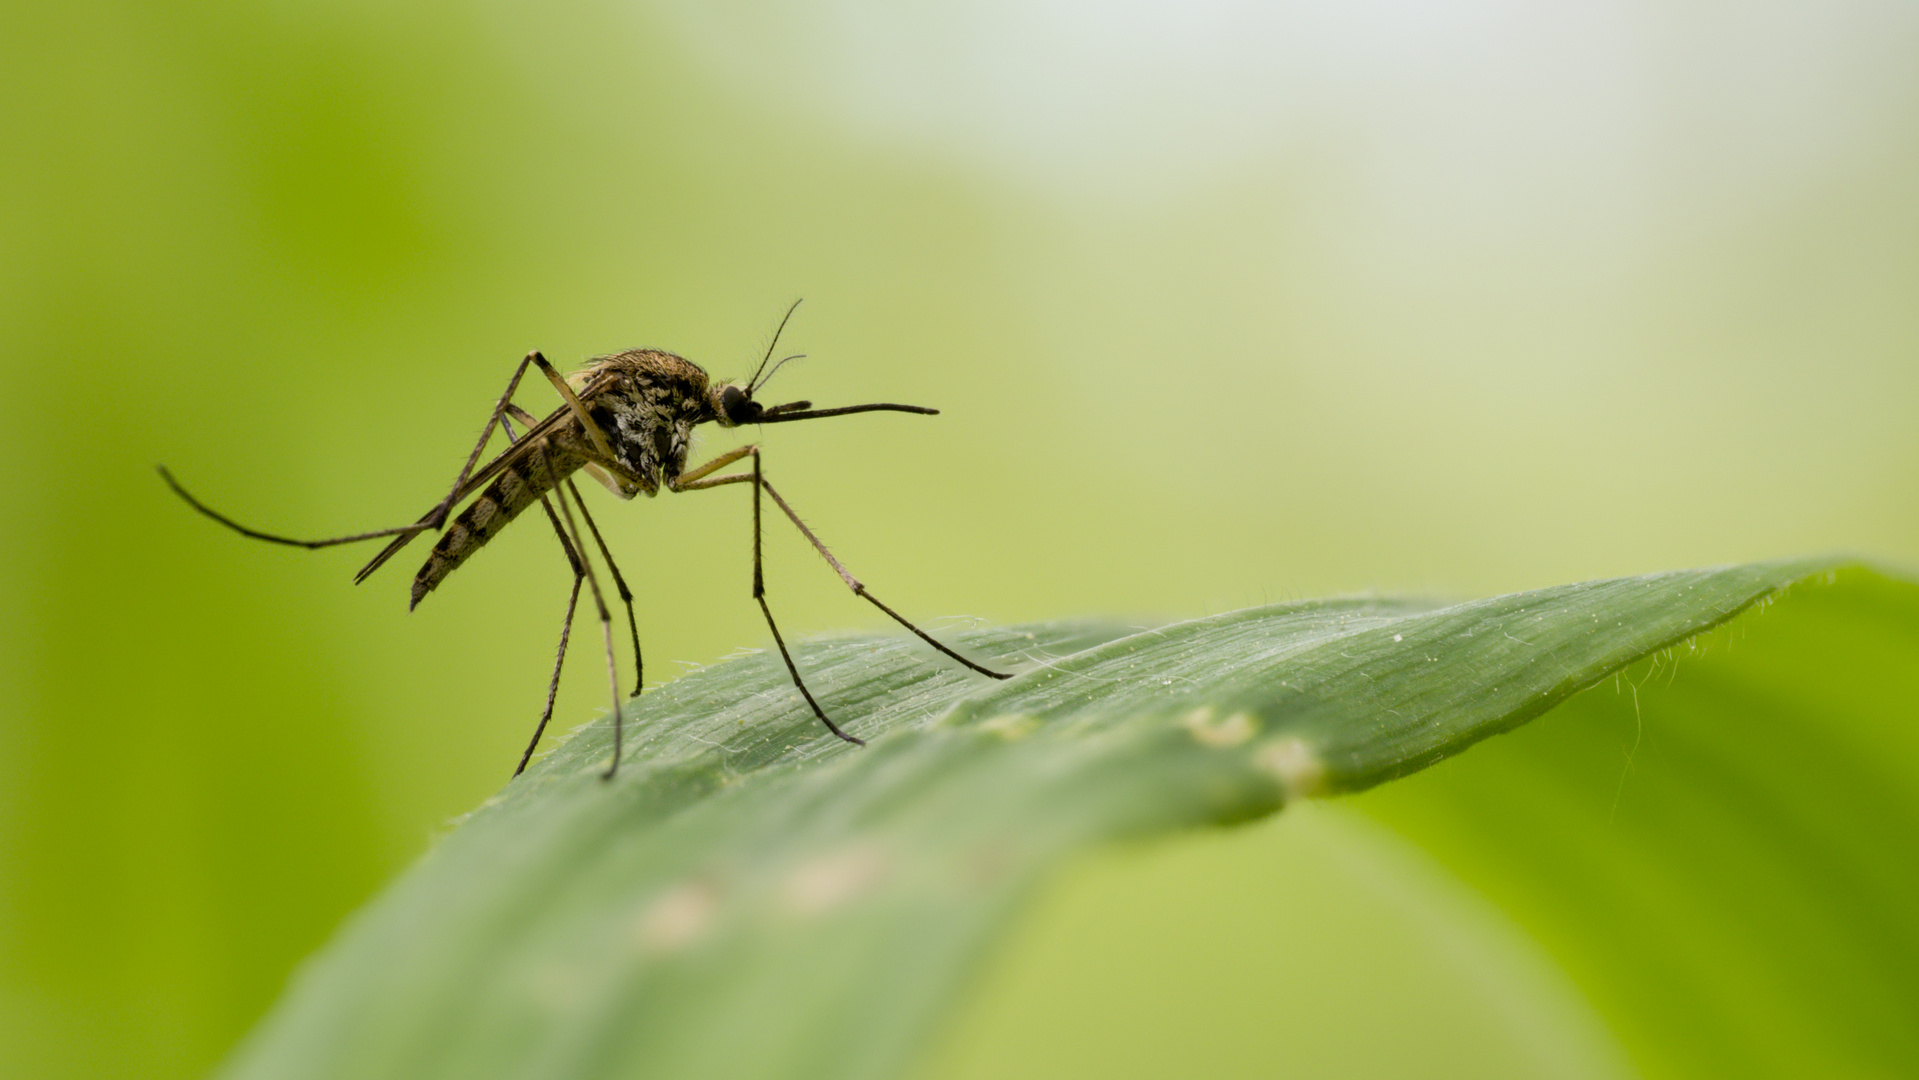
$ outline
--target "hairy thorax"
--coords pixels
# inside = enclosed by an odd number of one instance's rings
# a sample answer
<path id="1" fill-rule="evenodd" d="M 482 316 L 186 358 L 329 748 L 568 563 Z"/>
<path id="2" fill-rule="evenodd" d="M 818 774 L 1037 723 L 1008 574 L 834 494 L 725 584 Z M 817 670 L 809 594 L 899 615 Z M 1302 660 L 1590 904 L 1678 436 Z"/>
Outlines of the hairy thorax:
<path id="1" fill-rule="evenodd" d="M 603 386 L 582 399 L 592 417 L 606 435 L 615 457 L 638 478 L 618 484 L 627 497 L 643 492 L 652 496 L 684 472 L 696 423 L 714 419 L 709 402 L 707 374 L 696 365 L 676 355 L 658 350 L 638 349 L 596 359 L 576 376 L 579 387 Z"/>

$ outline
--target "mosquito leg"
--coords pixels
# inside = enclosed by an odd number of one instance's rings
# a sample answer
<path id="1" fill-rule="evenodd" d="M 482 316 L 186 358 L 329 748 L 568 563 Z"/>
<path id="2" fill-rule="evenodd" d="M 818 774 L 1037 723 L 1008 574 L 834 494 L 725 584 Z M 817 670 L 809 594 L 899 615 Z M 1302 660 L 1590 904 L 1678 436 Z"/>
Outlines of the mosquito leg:
<path id="1" fill-rule="evenodd" d="M 516 367 L 503 394 L 490 414 L 489 419 L 473 449 L 461 469 L 447 495 L 428 515 L 432 528 L 437 529 L 443 524 L 445 518 L 491 437 L 494 427 L 500 424 L 511 405 L 511 400 L 528 367 L 536 362 L 546 363 L 537 351 L 528 354 Z"/>
<path id="2" fill-rule="evenodd" d="M 760 458 L 757 447 L 749 447 L 755 467 L 751 478 L 754 483 L 753 514 L 753 597 L 760 607 L 791 678 L 817 717 L 834 735 L 847 742 L 864 746 L 866 741 L 844 732 L 828 717 L 805 685 L 795 664 L 779 632 L 764 595 L 762 560 L 762 530 L 760 490 L 762 479 L 760 473 Z M 723 478 L 718 481 L 706 481 L 707 486 L 727 482 L 734 478 Z"/>
<path id="3" fill-rule="evenodd" d="M 623 718 L 621 711 L 621 699 L 613 641 L 611 616 L 595 573 L 589 560 L 584 557 L 585 547 L 573 515 L 571 503 L 567 496 L 566 485 L 555 484 L 553 490 L 574 548 L 580 555 L 579 566 L 583 569 L 594 599 L 598 618 L 602 627 L 611 694 L 614 737 L 613 758 L 601 779 L 610 781 L 617 772 L 621 757 Z M 549 476 L 557 476 L 545 445 L 541 443 L 539 447 L 541 458 Z"/>
<path id="4" fill-rule="evenodd" d="M 755 460 L 756 504 L 758 488 L 763 488 L 794 525 L 836 572 L 855 595 L 862 597 L 938 651 L 971 670 L 996 679 L 1009 679 L 1013 675 L 988 669 L 960 655 L 932 637 L 871 594 L 867 587 L 845 568 L 762 475 L 759 466 L 759 455 L 756 448 L 753 455 Z"/>
<path id="5" fill-rule="evenodd" d="M 525 770 L 541 738 L 554 710 L 561 673 L 582 583 L 585 579 L 584 574 L 576 574 L 571 589 L 556 655 L 555 664 L 550 681 L 542 714 L 530 741 L 513 773 L 515 778 Z"/>
<path id="6" fill-rule="evenodd" d="M 565 656 L 582 583 L 585 579 L 585 569 L 582 558 L 576 550 L 549 499 L 543 496 L 539 501 L 560 543 L 574 575 L 543 712 L 530 741 L 513 774 L 515 778 L 524 771 L 534 753 L 553 712 Z M 516 441 L 516 436 L 509 420 L 501 418 L 502 429 L 509 441 Z M 527 414 L 516 406 L 508 406 L 515 418 L 527 419 Z"/>
<path id="7" fill-rule="evenodd" d="M 526 370 L 535 361 L 536 352 L 520 362 L 473 450 L 466 461 L 447 496 L 418 521 L 409 525 L 345 536 L 311 541 L 271 534 L 248 528 L 207 507 L 184 489 L 165 466 L 157 467 L 161 477 L 177 495 L 202 514 L 247 537 L 292 546 L 314 549 L 391 536 L 398 538 L 356 577 L 356 581 L 362 579 L 418 533 L 440 527 L 505 410 L 510 407 L 510 400 Z"/>
<path id="8" fill-rule="evenodd" d="M 506 389 L 490 414 L 488 421 L 447 495 L 413 526 L 393 531 L 401 534 L 358 572 L 354 580 L 357 585 L 392 557 L 421 531 L 440 528 L 451 509 L 461 498 L 465 487 L 496 426 L 502 424 L 509 413 L 522 413 L 511 401 L 528 367 L 537 364 L 544 368 L 550 367 L 537 350 L 525 356 L 516 367 Z M 589 430 L 597 430 L 597 426 L 589 424 Z"/>
<path id="9" fill-rule="evenodd" d="M 618 460 L 605 433 L 594 419 L 582 401 L 565 379 L 538 351 L 528 355 L 527 361 L 537 365 L 543 374 L 571 409 L 599 453 L 609 460 Z"/>
<path id="10" fill-rule="evenodd" d="M 420 532 L 432 527 L 426 519 L 410 525 L 339 537 L 316 540 L 302 540 L 263 532 L 244 526 L 208 507 L 183 488 L 165 466 L 155 466 L 160 476 L 173 492 L 197 511 L 243 536 L 284 545 L 315 549 L 398 535 L 408 539 Z"/>
<path id="11" fill-rule="evenodd" d="M 636 663 L 636 679 L 631 696 L 636 697 L 641 694 L 643 686 L 643 659 L 634 607 L 634 598 L 597 526 L 572 479 L 568 478 L 565 483 L 612 576 L 617 592 L 626 609 Z"/>
<path id="12" fill-rule="evenodd" d="M 643 687 L 643 659 L 634 607 L 634 598 L 597 526 L 572 479 L 568 478 L 565 482 L 611 574 L 628 616 L 632 642 L 636 660 L 636 681 L 631 696 L 639 696 Z M 531 425 L 537 419 L 517 406 L 509 404 L 508 408 L 512 418 Z M 547 511 L 564 546 L 568 544 L 565 533 L 548 505 Z M 510 442 L 515 438 L 509 419 L 502 418 L 502 425 Z M 576 574 L 580 572 L 576 561 Z"/>
<path id="13" fill-rule="evenodd" d="M 819 720 L 836 736 L 855 745 L 865 745 L 864 740 L 847 734 L 828 718 L 803 681 L 779 631 L 764 597 L 761 534 L 761 513 L 759 493 L 759 459 L 757 447 L 749 445 L 726 453 L 674 481 L 670 487 L 676 492 L 700 490 L 737 483 L 754 483 L 753 516 L 754 555 L 753 596 L 761 608 L 791 678 Z M 754 458 L 755 472 L 708 478 L 707 474 L 749 455 Z"/>
<path id="14" fill-rule="evenodd" d="M 727 452 L 685 473 L 670 483 L 670 488 L 676 492 L 701 489 L 722 482 L 746 482 L 747 474 L 740 474 L 722 481 L 702 481 L 710 474 L 756 452 L 757 447 L 749 444 Z"/>

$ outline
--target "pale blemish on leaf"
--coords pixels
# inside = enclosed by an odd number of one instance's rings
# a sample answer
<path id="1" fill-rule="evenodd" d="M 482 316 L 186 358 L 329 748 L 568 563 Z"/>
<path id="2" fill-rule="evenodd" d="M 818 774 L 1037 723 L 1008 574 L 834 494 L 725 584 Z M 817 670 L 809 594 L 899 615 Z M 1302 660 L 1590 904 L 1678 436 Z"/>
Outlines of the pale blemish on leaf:
<path id="1" fill-rule="evenodd" d="M 656 953 L 678 952 L 699 940 L 711 924 L 720 902 L 719 890 L 712 882 L 701 880 L 681 883 L 666 890 L 641 912 L 635 924 L 635 938 L 644 951 Z"/>
<path id="2" fill-rule="evenodd" d="M 1324 762 L 1305 741 L 1295 736 L 1288 736 L 1271 741 L 1256 750 L 1253 757 L 1254 766 L 1279 780 L 1288 800 L 1320 794 L 1325 790 L 1326 770 Z"/>
<path id="3" fill-rule="evenodd" d="M 1238 746 L 1247 742 L 1258 732 L 1258 721 L 1244 711 L 1235 712 L 1222 719 L 1216 720 L 1214 708 L 1203 706 L 1186 713 L 1180 720 L 1197 742 L 1209 748 L 1222 749 Z"/>
<path id="4" fill-rule="evenodd" d="M 862 844 L 847 847 L 800 864 L 786 879 L 781 895 L 789 910 L 803 916 L 817 916 L 842 906 L 868 892 L 884 878 L 888 865 L 887 857 L 876 845 Z"/>
<path id="5" fill-rule="evenodd" d="M 1025 714 L 1003 714 L 989 719 L 980 724 L 981 729 L 998 735 L 1008 741 L 1014 741 L 1022 738 L 1033 731 L 1039 724 L 1037 717 Z"/>

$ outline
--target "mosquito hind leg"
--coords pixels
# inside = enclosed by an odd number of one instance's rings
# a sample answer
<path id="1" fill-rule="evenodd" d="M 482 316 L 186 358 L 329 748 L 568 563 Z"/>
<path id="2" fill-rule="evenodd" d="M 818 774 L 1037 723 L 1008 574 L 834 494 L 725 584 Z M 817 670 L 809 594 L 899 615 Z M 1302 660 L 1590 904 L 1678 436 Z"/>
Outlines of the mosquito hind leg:
<path id="1" fill-rule="evenodd" d="M 496 403 L 482 432 L 447 494 L 413 526 L 393 531 L 399 535 L 355 574 L 355 584 L 363 581 L 409 543 L 419 532 L 441 528 L 452 508 L 460 499 L 475 466 L 489 441 L 496 426 L 504 426 L 509 415 L 526 417 L 529 425 L 534 421 L 511 401 L 528 367 L 537 365 L 546 371 L 552 367 L 537 350 L 526 355 L 516 367 L 504 392 Z M 587 422 L 587 430 L 597 433 L 597 425 Z"/>
<path id="2" fill-rule="evenodd" d="M 502 426 L 510 413 L 520 411 L 512 404 L 512 399 L 528 367 L 537 364 L 545 367 L 547 363 L 537 350 L 522 359 L 515 368 L 505 390 L 491 412 L 478 440 L 462 467 L 448 493 L 423 520 L 432 520 L 432 528 L 439 529 L 489 441 L 496 426 Z M 513 440 L 508 427 L 508 439 Z"/>
<path id="3" fill-rule="evenodd" d="M 242 525 L 205 505 L 183 487 L 163 464 L 155 467 L 163 480 L 174 493 L 199 513 L 246 537 L 289 546 L 316 549 L 358 542 L 383 537 L 396 536 L 407 539 L 431 527 L 425 519 L 409 525 L 338 537 L 315 540 L 306 540 L 267 533 Z"/>
<path id="4" fill-rule="evenodd" d="M 596 449 L 602 456 L 611 461 L 617 461 L 618 457 L 613 451 L 607 436 L 577 394 L 564 378 L 538 351 L 528 355 L 527 361 L 538 366 L 543 374 L 572 411 Z"/>

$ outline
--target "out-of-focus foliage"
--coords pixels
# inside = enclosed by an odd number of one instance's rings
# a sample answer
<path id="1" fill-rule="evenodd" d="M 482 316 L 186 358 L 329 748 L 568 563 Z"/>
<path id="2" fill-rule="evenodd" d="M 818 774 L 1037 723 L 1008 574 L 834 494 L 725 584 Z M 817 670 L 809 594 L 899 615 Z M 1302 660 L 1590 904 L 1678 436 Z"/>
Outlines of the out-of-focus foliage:
<path id="1" fill-rule="evenodd" d="M 1750 10 L 1585 7 L 1511 20 L 1462 3 L 1384 15 L 1360 5 L 1162 7 L 602 4 L 105 3 L 11 6 L 0 15 L 0 321 L 10 416 L 0 438 L 10 477 L 0 545 L 0 1058 L 36 1077 L 197 1076 L 221 1057 L 338 922 L 504 780 L 538 710 L 567 571 L 540 530 L 511 530 L 409 617 L 401 565 L 350 588 L 360 552 L 303 553 L 249 544 L 186 512 L 151 475 L 163 461 L 216 505 L 262 527 L 317 534 L 409 521 L 442 492 L 516 358 L 536 346 L 560 362 L 639 343 L 676 349 L 724 374 L 747 370 L 788 301 L 806 296 L 775 396 L 925 402 L 940 418 L 862 416 L 766 431 L 768 470 L 855 570 L 910 616 L 983 615 L 1003 624 L 1088 612 L 1178 617 L 1353 590 L 1477 596 L 1574 580 L 1845 548 L 1918 563 L 1919 162 L 1911 12 L 1807 3 Z M 639 592 L 654 681 L 765 639 L 749 598 L 744 500 L 719 493 L 605 508 L 599 517 Z M 872 623 L 799 540 L 770 539 L 770 585 L 789 634 Z M 561 717 L 586 717 L 600 698 L 583 662 L 562 692 Z"/>

